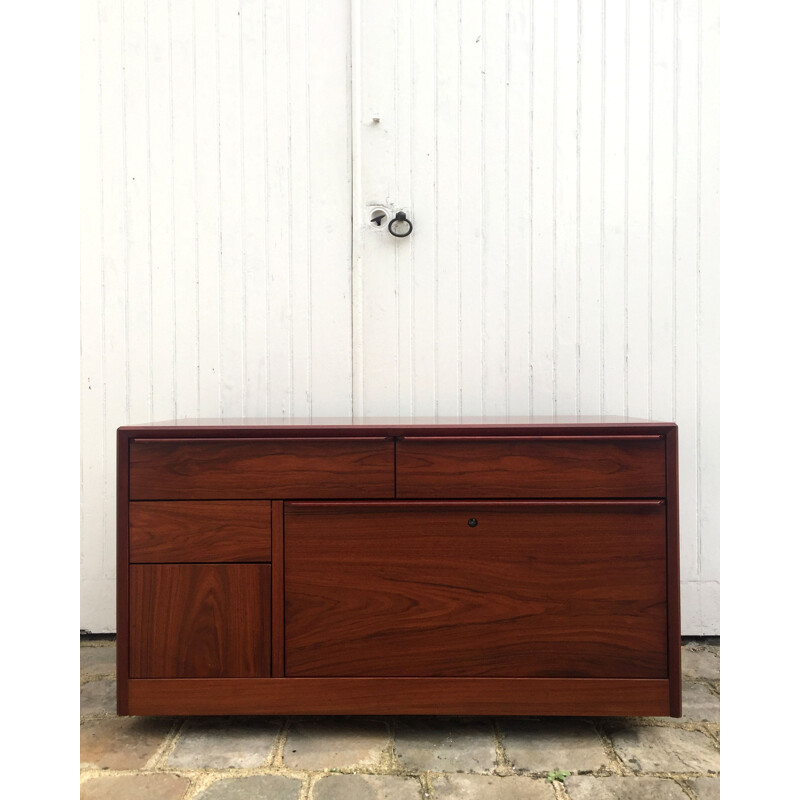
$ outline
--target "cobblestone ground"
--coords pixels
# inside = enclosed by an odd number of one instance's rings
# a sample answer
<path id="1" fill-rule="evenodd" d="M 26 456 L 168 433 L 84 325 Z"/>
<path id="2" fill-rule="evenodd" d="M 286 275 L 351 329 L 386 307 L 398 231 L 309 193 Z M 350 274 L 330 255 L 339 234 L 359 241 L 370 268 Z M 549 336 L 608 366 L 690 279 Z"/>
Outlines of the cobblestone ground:
<path id="1" fill-rule="evenodd" d="M 115 647 L 112 640 L 92 639 L 81 643 L 81 798 L 88 800 L 252 800 L 620 800 L 716 800 L 719 796 L 719 645 L 705 641 L 688 641 L 683 648 L 684 684 L 684 718 L 575 718 L 331 717 L 116 718 L 115 713 Z M 563 782 L 547 782 L 549 771 L 569 771 Z"/>

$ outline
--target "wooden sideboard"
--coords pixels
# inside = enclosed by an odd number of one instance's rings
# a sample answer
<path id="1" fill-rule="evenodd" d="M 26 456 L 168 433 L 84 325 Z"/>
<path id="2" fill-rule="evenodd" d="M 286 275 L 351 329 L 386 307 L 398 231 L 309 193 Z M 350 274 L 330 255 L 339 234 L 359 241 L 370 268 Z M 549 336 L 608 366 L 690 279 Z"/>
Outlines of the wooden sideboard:
<path id="1" fill-rule="evenodd" d="M 194 420 L 121 427 L 118 434 L 118 713 L 140 715 L 249 714 L 681 715 L 677 433 L 675 424 L 611 418 L 522 418 L 494 419 Z"/>

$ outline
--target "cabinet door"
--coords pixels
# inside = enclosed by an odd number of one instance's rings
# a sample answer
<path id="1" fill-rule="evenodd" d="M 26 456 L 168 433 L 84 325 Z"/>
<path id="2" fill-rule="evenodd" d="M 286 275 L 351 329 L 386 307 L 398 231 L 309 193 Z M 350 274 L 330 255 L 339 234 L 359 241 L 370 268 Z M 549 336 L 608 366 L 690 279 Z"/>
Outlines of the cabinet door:
<path id="1" fill-rule="evenodd" d="M 144 564 L 130 566 L 130 674 L 132 678 L 261 677 L 270 675 L 270 566 L 254 564 Z"/>
<path id="2" fill-rule="evenodd" d="M 665 510 L 662 501 L 598 502 L 414 503 L 292 503 L 285 506 L 285 644 L 287 676 L 486 676 L 509 677 L 667 677 L 666 562 Z"/>

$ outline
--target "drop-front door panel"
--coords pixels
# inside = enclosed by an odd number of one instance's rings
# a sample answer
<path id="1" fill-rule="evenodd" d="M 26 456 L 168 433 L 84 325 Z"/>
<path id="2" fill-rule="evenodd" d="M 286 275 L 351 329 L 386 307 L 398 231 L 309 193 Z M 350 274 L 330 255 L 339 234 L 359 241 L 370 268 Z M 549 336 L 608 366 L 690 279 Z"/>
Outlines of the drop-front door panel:
<path id="1" fill-rule="evenodd" d="M 286 503 L 285 508 L 285 640 L 287 677 L 392 677 L 447 676 L 662 678 L 667 676 L 666 518 L 664 501 L 528 502 L 436 502 Z"/>

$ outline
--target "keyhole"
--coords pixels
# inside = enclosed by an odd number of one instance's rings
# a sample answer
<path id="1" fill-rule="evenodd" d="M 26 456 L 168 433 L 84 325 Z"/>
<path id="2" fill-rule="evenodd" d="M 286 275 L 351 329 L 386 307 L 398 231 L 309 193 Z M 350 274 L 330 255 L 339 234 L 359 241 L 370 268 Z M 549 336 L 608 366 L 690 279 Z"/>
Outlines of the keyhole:
<path id="1" fill-rule="evenodd" d="M 370 218 L 370 222 L 377 227 L 383 227 L 387 220 L 388 214 L 382 209 L 374 209 L 371 213 Z"/>

